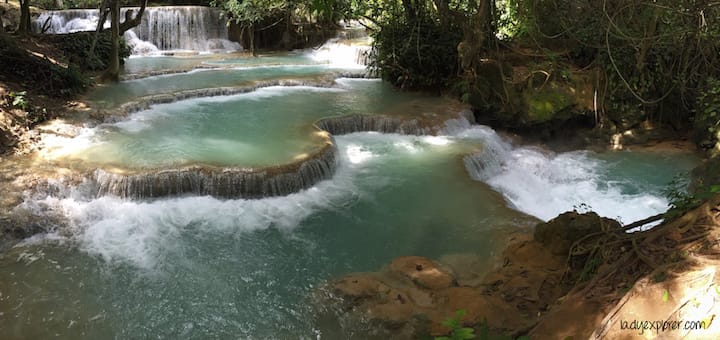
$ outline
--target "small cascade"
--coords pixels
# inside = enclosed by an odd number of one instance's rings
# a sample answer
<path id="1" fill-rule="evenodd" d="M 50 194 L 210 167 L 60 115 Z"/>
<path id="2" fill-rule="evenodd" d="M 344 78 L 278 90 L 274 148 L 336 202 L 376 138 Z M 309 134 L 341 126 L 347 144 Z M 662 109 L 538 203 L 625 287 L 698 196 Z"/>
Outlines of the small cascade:
<path id="1" fill-rule="evenodd" d="M 183 100 L 205 97 L 226 96 L 251 92 L 261 88 L 265 88 L 274 86 L 293 87 L 297 86 L 332 87 L 332 80 L 320 81 L 309 81 L 288 79 L 286 80 L 279 80 L 259 81 L 252 85 L 248 86 L 211 88 L 181 91 L 169 94 L 165 94 L 153 95 L 140 98 L 138 100 L 129 102 L 122 105 L 106 118 L 106 122 L 112 122 L 129 114 L 149 109 L 152 105 L 172 103 Z"/>
<path id="2" fill-rule="evenodd" d="M 430 134 L 430 129 L 422 127 L 420 123 L 414 119 L 409 120 L 396 117 L 390 117 L 382 115 L 365 115 L 355 114 L 351 115 L 322 119 L 315 123 L 317 127 L 334 135 L 342 135 L 357 132 L 370 132 L 393 133 L 412 135 L 423 135 Z"/>
<path id="3" fill-rule="evenodd" d="M 358 44 L 350 40 L 346 40 L 339 38 L 335 38 L 329 40 L 316 50 L 311 53 L 311 57 L 316 61 L 329 64 L 340 67 L 359 67 L 363 68 L 369 64 L 369 59 L 371 47 L 368 43 Z"/>
<path id="4" fill-rule="evenodd" d="M 564 212 L 585 207 L 593 210 L 602 216 L 617 218 L 627 223 L 642 219 L 648 216 L 663 212 L 667 209 L 667 200 L 649 188 L 636 187 L 640 184 L 616 179 L 611 173 L 607 173 L 608 164 L 586 151 L 567 152 L 558 154 L 535 147 L 516 147 L 512 145 L 487 126 L 474 126 L 457 134 L 458 138 L 479 139 L 483 146 L 481 151 L 464 157 L 465 168 L 472 178 L 486 183 L 504 195 L 510 204 L 519 210 L 544 220 L 548 220 Z"/>
<path id="5" fill-rule="evenodd" d="M 472 128 L 476 121 L 473 111 L 470 109 L 464 109 L 458 113 L 459 117 L 445 121 L 444 126 L 439 132 L 440 135 L 453 136 L 461 135 L 464 132 Z"/>
<path id="6" fill-rule="evenodd" d="M 161 51 L 188 50 L 205 52 L 226 51 L 233 51 L 241 49 L 239 44 L 229 41 L 226 27 L 227 23 L 219 10 L 214 8 L 198 6 L 167 6 L 163 7 L 147 7 L 140 25 L 126 32 L 125 38 L 129 46 L 133 47 L 133 54 L 139 55 L 157 53 Z M 42 13 L 33 23 L 33 31 L 40 33 L 46 27 L 46 33 L 55 34 L 65 34 L 83 31 L 95 31 L 99 19 L 98 10 L 93 9 L 47 11 Z M 125 17 L 128 11 L 138 12 L 138 8 L 122 8 L 121 17 Z M 110 22 L 106 21 L 105 28 L 109 27 Z"/>
<path id="7" fill-rule="evenodd" d="M 321 181 L 332 177 L 337 166 L 337 150 L 334 143 L 330 143 L 316 154 L 307 159 L 286 165 L 255 169 L 216 169 L 196 167 L 174 170 L 165 170 L 135 175 L 127 175 L 111 173 L 97 169 L 94 176 L 97 183 L 97 197 L 109 195 L 125 198 L 144 199 L 186 195 L 206 195 L 221 198 L 259 198 L 289 195 L 311 187 Z"/>
<path id="8" fill-rule="evenodd" d="M 512 150 L 512 146 L 500 138 L 492 128 L 485 126 L 476 126 L 471 129 L 462 130 L 459 136 L 481 139 L 483 142 L 483 147 L 481 152 L 468 155 L 463 158 L 467 170 L 472 178 L 479 181 L 486 181 L 501 172 Z"/>

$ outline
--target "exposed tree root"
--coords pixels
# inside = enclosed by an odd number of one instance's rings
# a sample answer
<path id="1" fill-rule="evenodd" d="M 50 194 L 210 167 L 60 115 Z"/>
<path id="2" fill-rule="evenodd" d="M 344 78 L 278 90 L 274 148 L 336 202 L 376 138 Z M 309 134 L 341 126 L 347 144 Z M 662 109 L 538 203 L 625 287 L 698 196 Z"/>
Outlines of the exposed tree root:
<path id="1" fill-rule="evenodd" d="M 720 196 L 716 196 L 699 207 L 684 214 L 675 220 L 669 221 L 647 231 L 628 232 L 628 231 L 662 219 L 662 215 L 657 215 L 615 230 L 607 230 L 587 235 L 573 244 L 567 259 L 567 270 L 563 278 L 566 284 L 574 287 L 569 294 L 577 293 L 586 294 L 613 291 L 622 286 L 627 287 L 641 277 L 647 275 L 659 281 L 691 265 L 720 265 Z M 587 272 L 593 272 L 592 277 L 588 279 Z"/>

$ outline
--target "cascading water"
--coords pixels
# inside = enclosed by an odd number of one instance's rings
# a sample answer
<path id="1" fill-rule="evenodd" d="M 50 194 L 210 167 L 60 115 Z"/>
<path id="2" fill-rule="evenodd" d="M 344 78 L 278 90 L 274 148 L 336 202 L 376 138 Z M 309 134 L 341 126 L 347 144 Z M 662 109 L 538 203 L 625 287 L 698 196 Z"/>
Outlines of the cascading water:
<path id="1" fill-rule="evenodd" d="M 218 9 L 195 6 L 183 6 L 181 7 L 164 7 L 152 8 L 146 11 L 141 24 L 133 29 L 139 39 L 153 43 L 159 50 L 189 50 L 202 51 L 237 50 L 240 46 L 227 40 L 227 22 Z"/>
<path id="2" fill-rule="evenodd" d="M 0 324 L 3 339 L 69 339 L 224 338 L 321 339 L 364 338 L 351 323 L 341 330 L 313 310 L 314 294 L 328 280 L 351 272 L 372 271 L 396 257 L 411 254 L 436 258 L 471 258 L 475 272 L 482 274 L 511 232 L 531 227 L 537 220 L 508 207 L 499 190 L 517 208 L 544 217 L 553 209 L 570 209 L 576 201 L 566 193 L 578 187 L 592 198 L 611 197 L 620 204 L 650 214 L 635 197 L 657 197 L 656 186 L 694 163 L 675 156 L 670 163 L 632 153 L 611 153 L 619 159 L 592 153 L 557 154 L 510 145 L 489 128 L 473 125 L 464 117 L 447 121 L 439 136 L 401 135 L 397 133 L 426 134 L 429 123 L 437 124 L 457 111 L 448 100 L 399 91 L 378 80 L 344 79 L 308 87 L 290 87 L 289 79 L 321 79 L 336 71 L 331 67 L 305 66 L 307 53 L 271 58 L 248 58 L 242 69 L 206 71 L 139 79 L 106 86 L 96 99 L 120 104 L 137 101 L 124 107 L 126 115 L 99 125 L 56 130 L 60 149 L 47 142 L 43 150 L 66 155 L 47 160 L 53 174 L 68 171 L 87 176 L 84 181 L 65 181 L 27 198 L 17 212 L 33 216 L 50 232 L 25 241 L 0 255 Z M 132 199 L 156 195 L 154 179 L 135 175 L 158 169 L 176 171 L 207 163 L 218 168 L 247 164 L 271 167 L 311 156 L 304 144 L 321 134 L 312 123 L 338 134 L 330 161 L 336 165 L 332 175 L 289 195 L 253 199 L 227 198 L 220 190 L 233 190 L 200 171 L 159 186 L 175 196 L 152 199 Z M 467 169 L 497 190 L 467 177 Z M 325 172 L 320 168 L 308 172 L 310 178 Z M 567 191 L 545 192 L 557 184 Z M 467 167 L 458 160 L 471 153 Z M 170 57 L 132 58 L 162 61 Z M 596 210 L 603 205 L 585 200 Z M 88 152 L 87 146 L 99 147 L 98 152 Z M 275 67 L 280 61 L 294 67 Z M 634 189 L 627 181 L 640 183 Z"/>
<path id="3" fill-rule="evenodd" d="M 653 159 L 646 172 L 628 173 L 621 153 L 596 154 L 586 151 L 567 152 L 558 154 L 535 147 L 515 147 L 487 126 L 475 126 L 456 132 L 458 137 L 482 140 L 482 150 L 464 157 L 465 167 L 472 178 L 486 183 L 503 194 L 509 203 L 517 209 L 546 221 L 565 211 L 590 209 L 603 216 L 618 219 L 625 223 L 630 223 L 667 210 L 668 202 L 663 196 L 657 182 L 650 184 L 650 180 L 666 181 L 674 175 L 672 171 L 664 173 L 659 170 L 668 167 L 656 167 L 659 161 L 671 166 L 674 159 L 672 155 L 663 158 L 641 153 L 635 154 L 634 159 Z M 632 167 L 644 166 L 640 162 Z M 657 179 L 651 178 L 655 172 Z M 676 161 L 683 162 L 679 156 Z"/>
<path id="4" fill-rule="evenodd" d="M 240 45 L 234 42 L 229 41 L 226 26 L 227 22 L 218 9 L 199 6 L 167 6 L 163 7 L 147 7 L 140 25 L 126 32 L 125 39 L 133 49 L 133 54 L 150 54 L 162 51 L 188 50 L 197 51 L 234 51 L 240 49 Z M 99 19 L 98 10 L 87 9 L 79 10 L 48 11 L 42 13 L 33 23 L 34 32 L 41 32 L 46 25 L 46 33 L 63 34 L 84 31 L 95 31 Z M 121 12 L 123 18 L 129 10 L 137 13 L 138 8 L 123 8 Z M 109 20 L 104 26 L 109 27 Z"/>
<path id="5" fill-rule="evenodd" d="M 69 9 L 71 10 L 51 11 L 42 12 L 32 23 L 32 30 L 36 33 L 44 32 L 50 34 L 64 34 L 85 31 L 91 31 L 95 30 L 99 19 L 98 10 L 86 9 Z M 106 27 L 110 25 L 108 20 Z"/>
<path id="6" fill-rule="evenodd" d="M 369 38 L 363 38 L 354 40 L 344 40 L 340 38 L 335 38 L 329 40 L 311 53 L 311 57 L 316 61 L 330 64 L 341 67 L 349 67 L 364 68 L 369 62 L 370 45 Z"/>

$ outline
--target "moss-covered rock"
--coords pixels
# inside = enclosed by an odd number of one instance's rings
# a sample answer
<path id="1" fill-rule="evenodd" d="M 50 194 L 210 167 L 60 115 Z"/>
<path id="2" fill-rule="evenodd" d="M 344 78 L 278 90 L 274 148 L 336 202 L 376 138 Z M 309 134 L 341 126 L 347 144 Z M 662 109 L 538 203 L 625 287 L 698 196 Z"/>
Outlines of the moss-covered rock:
<path id="1" fill-rule="evenodd" d="M 570 126 L 592 127 L 595 123 L 595 116 L 592 112 L 594 108 L 594 76 L 592 72 L 586 71 L 531 70 L 524 66 L 513 67 L 489 60 L 476 67 L 477 74 L 473 83 L 465 94 L 467 101 L 477 110 L 476 117 L 479 122 L 545 136 L 552 136 Z"/>

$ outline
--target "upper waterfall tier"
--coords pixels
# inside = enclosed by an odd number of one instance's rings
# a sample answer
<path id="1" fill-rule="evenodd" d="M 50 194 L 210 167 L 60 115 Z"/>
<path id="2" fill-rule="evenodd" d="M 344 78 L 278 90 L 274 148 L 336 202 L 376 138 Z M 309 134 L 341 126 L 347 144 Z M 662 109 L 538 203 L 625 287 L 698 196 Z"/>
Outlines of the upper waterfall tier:
<path id="1" fill-rule="evenodd" d="M 134 28 L 125 33 L 125 39 L 133 49 L 133 54 L 147 54 L 160 51 L 177 50 L 210 51 L 232 51 L 240 49 L 240 44 L 228 41 L 227 22 L 219 9 L 199 6 L 168 6 L 164 7 L 151 7 L 147 8 L 140 24 Z M 33 23 L 33 30 L 40 33 L 46 26 L 46 33 L 63 34 L 84 31 L 94 31 L 99 19 L 98 10 L 90 9 L 79 9 L 77 10 L 47 11 L 41 14 Z M 129 11 L 137 12 L 139 8 L 122 8 L 122 18 Z M 106 21 L 106 28 L 111 22 Z"/>

